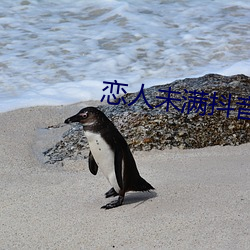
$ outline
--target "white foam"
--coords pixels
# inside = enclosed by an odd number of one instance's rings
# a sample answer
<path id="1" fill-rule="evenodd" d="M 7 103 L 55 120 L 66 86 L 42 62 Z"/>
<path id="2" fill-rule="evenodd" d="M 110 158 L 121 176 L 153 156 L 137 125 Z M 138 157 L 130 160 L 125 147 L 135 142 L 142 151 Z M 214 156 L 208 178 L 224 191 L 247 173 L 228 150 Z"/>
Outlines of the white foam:
<path id="1" fill-rule="evenodd" d="M 143 83 L 148 87 L 155 84 L 163 84 L 181 78 L 199 76 L 209 73 L 218 73 L 227 75 L 242 74 L 250 75 L 250 52 L 249 48 L 250 36 L 249 22 L 250 2 L 229 0 L 201 1 L 196 0 L 184 1 L 133 1 L 99 0 L 95 1 L 77 0 L 73 2 L 69 0 L 57 1 L 46 0 L 38 1 L 14 1 L 2 0 L 0 8 L 0 71 L 1 75 L 0 84 L 0 112 L 37 105 L 56 105 L 72 103 L 91 99 L 100 100 L 103 94 L 103 81 L 116 81 L 129 84 L 127 91 L 138 91 Z"/>
<path id="2" fill-rule="evenodd" d="M 229 75 L 243 74 L 249 76 L 250 76 L 250 60 L 247 60 L 243 61 L 237 62 L 230 66 L 219 71 L 219 73 L 223 75 L 226 75 L 231 76 Z M 250 96 L 250 93 L 249 94 Z"/>

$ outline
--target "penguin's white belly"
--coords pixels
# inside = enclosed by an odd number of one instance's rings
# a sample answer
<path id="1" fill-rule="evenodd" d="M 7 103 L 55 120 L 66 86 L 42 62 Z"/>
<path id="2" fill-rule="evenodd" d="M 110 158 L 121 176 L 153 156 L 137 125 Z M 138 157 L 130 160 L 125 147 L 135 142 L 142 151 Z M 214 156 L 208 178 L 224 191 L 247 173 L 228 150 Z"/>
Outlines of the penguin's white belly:
<path id="1" fill-rule="evenodd" d="M 87 131 L 86 130 L 85 134 L 87 138 L 90 148 L 91 151 L 96 163 L 103 173 L 104 175 L 108 180 L 112 187 L 114 187 L 115 190 L 118 194 L 120 189 L 116 178 L 114 160 L 114 153 L 113 151 L 103 138 L 102 138 L 100 134 L 94 133 Z"/>

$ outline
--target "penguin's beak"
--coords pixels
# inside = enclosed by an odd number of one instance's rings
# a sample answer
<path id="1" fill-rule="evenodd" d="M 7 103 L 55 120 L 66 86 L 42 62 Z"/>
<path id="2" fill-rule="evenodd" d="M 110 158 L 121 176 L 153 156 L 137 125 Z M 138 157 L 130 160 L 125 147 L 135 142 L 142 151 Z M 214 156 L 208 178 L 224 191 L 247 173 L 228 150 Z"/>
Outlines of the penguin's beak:
<path id="1" fill-rule="evenodd" d="M 76 115 L 75 115 L 66 119 L 64 122 L 64 123 L 68 124 L 76 122 L 80 122 L 81 118 L 78 114 Z"/>

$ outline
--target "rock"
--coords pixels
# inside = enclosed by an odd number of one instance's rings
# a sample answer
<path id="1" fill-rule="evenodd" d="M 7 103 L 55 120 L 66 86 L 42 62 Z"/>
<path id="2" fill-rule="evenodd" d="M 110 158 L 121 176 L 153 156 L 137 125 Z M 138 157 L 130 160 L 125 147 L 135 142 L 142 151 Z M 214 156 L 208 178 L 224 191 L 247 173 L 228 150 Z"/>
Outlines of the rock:
<path id="1" fill-rule="evenodd" d="M 121 102 L 119 105 L 107 105 L 98 107 L 112 120 L 119 130 L 124 136 L 132 150 L 146 150 L 157 149 L 162 150 L 166 148 L 178 147 L 182 149 L 195 148 L 218 145 L 238 145 L 244 143 L 250 142 L 250 110 L 249 115 L 245 115 L 246 119 L 238 119 L 239 108 L 250 108 L 250 106 L 235 104 L 240 102 L 237 97 L 250 98 L 250 78 L 243 75 L 236 75 L 230 77 L 212 74 L 197 78 L 189 78 L 175 81 L 170 84 L 155 86 L 144 90 L 145 96 L 150 105 L 154 107 L 165 100 L 155 98 L 160 95 L 167 98 L 167 93 L 159 92 L 159 89 L 169 90 L 169 86 L 174 92 L 181 92 L 180 97 L 176 94 L 171 95 L 172 98 L 182 98 L 181 102 L 173 101 L 175 108 L 171 105 L 168 111 L 166 111 L 166 103 L 154 109 L 150 109 L 145 103 L 144 99 L 140 97 L 134 105 L 129 106 Z M 62 140 L 56 144 L 53 148 L 46 150 L 44 154 L 50 164 L 68 158 L 72 159 L 79 158 L 83 158 L 88 156 L 83 154 L 84 150 L 88 148 L 87 141 L 82 130 L 81 126 L 76 124 L 67 131 L 63 136 Z M 200 93 L 204 91 L 208 99 L 206 103 L 206 115 L 202 114 L 203 110 L 198 110 L 195 108 L 188 110 L 188 101 L 193 101 L 192 94 L 195 90 Z M 137 97 L 138 93 L 128 93 L 123 96 L 128 104 Z M 231 107 L 235 110 L 231 110 L 227 118 L 227 110 L 217 110 L 217 108 L 226 108 L 231 93 Z M 212 106 L 213 100 L 213 96 L 217 105 Z M 182 114 L 181 111 L 185 104 Z M 250 99 L 247 103 L 250 105 Z"/>

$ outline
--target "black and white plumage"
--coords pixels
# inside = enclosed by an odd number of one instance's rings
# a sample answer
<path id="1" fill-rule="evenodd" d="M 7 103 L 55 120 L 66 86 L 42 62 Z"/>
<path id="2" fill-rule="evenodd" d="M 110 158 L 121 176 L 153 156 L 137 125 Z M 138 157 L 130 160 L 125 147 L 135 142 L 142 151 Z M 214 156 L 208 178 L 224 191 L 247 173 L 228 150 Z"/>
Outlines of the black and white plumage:
<path id="1" fill-rule="evenodd" d="M 98 168 L 100 168 L 112 187 L 106 194 L 106 198 L 119 195 L 118 200 L 116 200 L 103 206 L 102 208 L 108 209 L 122 205 L 126 191 L 147 191 L 154 188 L 140 176 L 133 156 L 126 141 L 110 120 L 106 116 L 103 112 L 94 107 L 88 107 L 81 110 L 75 115 L 65 120 L 65 123 L 77 122 L 81 123 L 89 144 L 90 149 L 89 158 L 89 168 L 91 173 L 95 175 L 97 174 Z"/>

